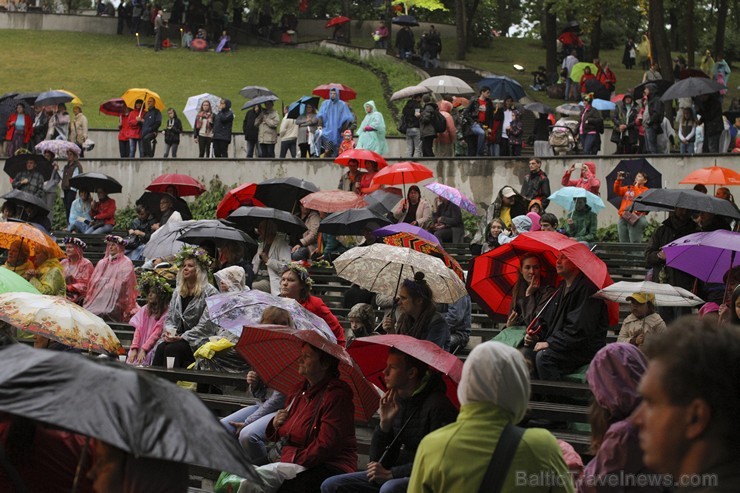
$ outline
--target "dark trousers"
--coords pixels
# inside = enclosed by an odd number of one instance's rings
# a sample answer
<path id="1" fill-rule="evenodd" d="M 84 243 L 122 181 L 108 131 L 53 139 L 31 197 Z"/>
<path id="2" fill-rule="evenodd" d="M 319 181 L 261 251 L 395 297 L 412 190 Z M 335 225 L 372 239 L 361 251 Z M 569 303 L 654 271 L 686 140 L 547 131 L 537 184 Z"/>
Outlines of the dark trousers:
<path id="1" fill-rule="evenodd" d="M 436 138 L 436 134 L 431 136 L 423 137 L 422 140 L 422 157 L 434 157 L 433 146 L 434 139 Z"/>
<path id="2" fill-rule="evenodd" d="M 199 158 L 210 158 L 210 150 L 212 139 L 208 137 L 198 136 Z"/>
<path id="3" fill-rule="evenodd" d="M 298 474 L 294 479 L 285 481 L 277 492 L 280 493 L 312 493 L 320 491 L 321 485 L 328 478 L 344 472 L 336 468 L 324 465 L 320 465 L 306 470 Z"/>
<path id="4" fill-rule="evenodd" d="M 229 141 L 219 140 L 212 140 L 213 148 L 214 152 L 214 156 L 218 158 L 228 158 L 228 151 Z"/>
<path id="5" fill-rule="evenodd" d="M 246 158 L 260 157 L 258 144 L 257 141 L 245 140 L 246 144 Z"/>
<path id="6" fill-rule="evenodd" d="M 300 143 L 302 144 L 298 144 L 299 152 L 299 157 L 302 158 L 310 158 L 310 144 L 306 143 Z"/>
<path id="7" fill-rule="evenodd" d="M 179 368 L 186 368 L 191 364 L 195 362 L 195 358 L 188 342 L 184 340 L 179 340 L 172 342 L 163 342 L 158 345 L 152 362 L 153 366 L 166 367 L 166 357 L 175 357 L 175 362 L 174 367 Z"/>
<path id="8" fill-rule="evenodd" d="M 280 154 L 280 158 L 285 158 L 289 150 L 292 158 L 296 158 L 296 151 L 297 141 L 295 139 L 291 140 L 281 141 Z"/>
<path id="9" fill-rule="evenodd" d="M 76 198 L 77 192 L 73 190 L 68 189 L 63 191 L 63 203 L 65 208 L 66 214 L 65 218 L 69 218 L 72 203 Z M 72 218 L 72 222 L 76 221 L 76 218 Z"/>
<path id="10" fill-rule="evenodd" d="M 154 157 L 154 152 L 155 146 L 154 142 L 156 138 L 156 133 L 152 132 L 143 137 L 141 141 L 142 149 L 141 153 L 143 157 Z"/>
<path id="11" fill-rule="evenodd" d="M 568 374 L 573 372 L 588 362 L 577 358 L 573 358 L 573 354 L 562 354 L 548 348 L 534 353 L 533 348 L 523 347 L 522 352 L 528 362 L 534 371 L 533 377 L 543 380 L 558 381 L 562 380 L 564 375 Z"/>
<path id="12" fill-rule="evenodd" d="M 260 152 L 260 156 L 266 158 L 275 158 L 275 143 L 264 144 L 266 143 L 259 143 Z"/>
<path id="13" fill-rule="evenodd" d="M 130 154 L 130 146 L 128 138 L 127 140 L 119 140 L 119 154 L 121 158 L 129 158 Z"/>

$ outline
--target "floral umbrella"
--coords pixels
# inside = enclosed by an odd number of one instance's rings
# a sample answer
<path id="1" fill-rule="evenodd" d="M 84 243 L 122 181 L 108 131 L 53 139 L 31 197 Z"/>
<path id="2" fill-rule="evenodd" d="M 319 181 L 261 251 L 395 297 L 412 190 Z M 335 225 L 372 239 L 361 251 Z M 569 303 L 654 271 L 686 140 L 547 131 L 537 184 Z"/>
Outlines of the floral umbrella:
<path id="1" fill-rule="evenodd" d="M 344 210 L 361 208 L 367 206 L 362 197 L 353 192 L 338 190 L 326 190 L 311 193 L 300 199 L 300 203 L 306 208 L 329 213 L 345 211 Z"/>
<path id="2" fill-rule="evenodd" d="M 35 150 L 39 153 L 50 151 L 58 156 L 66 156 L 67 151 L 70 150 L 79 155 L 81 151 L 80 147 L 74 143 L 63 140 L 45 140 L 36 145 Z"/>
<path id="3" fill-rule="evenodd" d="M 0 319 L 16 327 L 82 350 L 101 353 L 117 353 L 122 350 L 121 343 L 113 331 L 102 319 L 79 306 L 61 297 L 37 294 L 16 292 L 0 294 Z"/>
<path id="4" fill-rule="evenodd" d="M 463 270 L 458 261 L 452 257 L 437 243 L 430 242 L 413 234 L 405 232 L 402 232 L 388 236 L 382 238 L 383 243 L 390 245 L 407 248 L 441 259 L 447 267 L 451 269 L 464 281 L 464 275 Z"/>
<path id="5" fill-rule="evenodd" d="M 5 249 L 9 249 L 12 244 L 21 239 L 23 245 L 28 245 L 30 255 L 34 256 L 39 249 L 44 249 L 54 257 L 63 259 L 65 255 L 54 239 L 39 229 L 27 223 L 11 221 L 0 223 L 0 248 Z"/>
<path id="6" fill-rule="evenodd" d="M 439 196 L 444 198 L 456 205 L 462 209 L 467 211 L 476 216 L 478 213 L 476 205 L 468 198 L 457 189 L 453 187 L 436 182 L 425 185 L 425 187 Z"/>

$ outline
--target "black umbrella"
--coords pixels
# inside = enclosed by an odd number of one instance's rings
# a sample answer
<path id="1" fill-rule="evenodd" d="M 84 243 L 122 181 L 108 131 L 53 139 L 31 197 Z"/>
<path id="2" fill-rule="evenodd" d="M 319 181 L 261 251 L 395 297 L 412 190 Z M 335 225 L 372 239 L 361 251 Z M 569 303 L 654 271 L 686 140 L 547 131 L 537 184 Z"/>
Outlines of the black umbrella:
<path id="1" fill-rule="evenodd" d="M 387 188 L 385 189 L 379 189 L 364 197 L 365 200 L 368 204 L 368 208 L 382 215 L 391 212 L 402 198 L 400 189 L 393 188 L 392 190 L 398 190 L 398 193 L 394 193 Z"/>
<path id="2" fill-rule="evenodd" d="M 144 192 L 136 201 L 136 205 L 143 204 L 151 212 L 154 217 L 161 217 L 160 202 L 163 197 L 169 197 L 172 201 L 174 210 L 180 213 L 183 220 L 188 220 L 192 219 L 192 214 L 187 203 L 182 198 L 176 197 L 170 194 L 157 192 Z"/>
<path id="3" fill-rule="evenodd" d="M 634 183 L 634 178 L 638 172 L 642 173 L 648 178 L 647 187 L 652 188 L 662 188 L 662 174 L 655 168 L 644 158 L 637 159 L 621 160 L 617 165 L 606 177 L 608 196 L 608 201 L 617 208 L 621 206 L 622 197 L 617 195 L 613 189 L 613 185 L 616 180 L 618 171 L 624 171 L 626 175 L 621 186 L 626 186 Z"/>
<path id="4" fill-rule="evenodd" d="M 711 79 L 698 77 L 689 77 L 675 83 L 666 90 L 661 97 L 661 101 L 666 101 L 683 98 L 691 98 L 702 95 L 716 93 L 726 87 Z"/>
<path id="5" fill-rule="evenodd" d="M 25 93 L 17 94 L 16 99 L 22 100 L 28 104 L 28 105 L 33 106 L 36 100 L 41 93 L 39 92 L 27 92 Z"/>
<path id="6" fill-rule="evenodd" d="M 19 94 L 16 92 L 7 92 L 9 93 L 5 93 L 1 96 L 0 97 L 0 102 L 5 101 L 5 100 L 14 98 Z"/>
<path id="7" fill-rule="evenodd" d="M 335 235 L 362 235 L 367 229 L 374 230 L 392 224 L 390 220 L 374 211 L 368 208 L 361 208 L 359 209 L 351 209 L 344 211 L 331 214 L 322 220 L 319 226 L 319 232 Z"/>
<path id="8" fill-rule="evenodd" d="M 42 210 L 47 213 L 50 211 L 44 200 L 30 193 L 18 190 L 13 190 L 0 197 L 16 205 L 24 208 L 29 205 L 32 205 Z"/>
<path id="9" fill-rule="evenodd" d="M 533 103 L 525 104 L 523 109 L 541 114 L 554 114 L 555 110 L 551 107 L 545 104 L 538 102 Z"/>
<path id="10" fill-rule="evenodd" d="M 635 87 L 632 92 L 633 96 L 633 100 L 637 101 L 642 98 L 645 86 L 649 84 L 655 84 L 656 90 L 657 95 L 661 95 L 673 84 L 669 81 L 662 79 L 657 80 L 645 82 Z"/>
<path id="11" fill-rule="evenodd" d="M 239 91 L 240 95 L 248 99 L 257 98 L 263 96 L 276 96 L 274 92 L 265 87 L 259 86 L 246 86 Z"/>
<path id="12" fill-rule="evenodd" d="M 260 96 L 252 99 L 244 104 L 241 109 L 244 110 L 254 106 L 258 106 L 267 102 L 276 101 L 280 98 L 274 95 L 266 95 L 264 96 Z"/>
<path id="13" fill-rule="evenodd" d="M 314 183 L 293 177 L 287 178 L 278 178 L 266 180 L 258 184 L 254 196 L 254 198 L 260 201 L 266 206 L 290 212 L 295 211 L 299 200 L 309 194 L 320 190 Z"/>
<path id="14" fill-rule="evenodd" d="M 75 98 L 73 96 L 65 92 L 57 90 L 48 91 L 40 93 L 36 100 L 35 100 L 34 104 L 38 106 L 57 105 L 61 103 L 66 103 L 71 101 Z"/>
<path id="15" fill-rule="evenodd" d="M 640 208 L 641 205 L 656 207 L 663 209 L 670 210 L 677 208 L 682 208 L 694 211 L 707 212 L 734 219 L 740 219 L 740 211 L 735 204 L 727 200 L 716 198 L 710 195 L 690 189 L 652 189 L 647 191 L 635 198 L 635 210 L 645 210 Z"/>
<path id="16" fill-rule="evenodd" d="M 419 26 L 419 23 L 415 17 L 408 15 L 402 15 L 392 19 L 392 24 L 412 27 Z"/>
<path id="17" fill-rule="evenodd" d="M 306 105 L 310 105 L 317 110 L 320 100 L 319 96 L 303 96 L 298 100 L 294 102 L 289 105 L 288 110 L 287 117 L 291 119 L 295 119 L 299 117 L 305 110 Z"/>
<path id="18" fill-rule="evenodd" d="M 230 241 L 254 245 L 258 243 L 250 236 L 243 231 L 227 225 L 218 220 L 203 220 L 190 224 L 182 230 L 182 234 L 176 240 L 186 243 L 200 245 L 207 241 L 226 242 Z"/>
<path id="19" fill-rule="evenodd" d="M 122 185 L 115 179 L 102 173 L 94 172 L 88 172 L 86 173 L 82 173 L 70 179 L 70 185 L 74 188 L 81 188 L 88 191 L 95 192 L 98 188 L 102 188 L 107 193 L 120 193 L 122 190 Z M 159 210 L 158 206 L 152 213 Z"/>
<path id="20" fill-rule="evenodd" d="M 610 101 L 610 92 L 601 82 L 596 79 L 590 79 L 585 82 L 585 86 L 587 93 L 594 93 L 594 98 L 601 99 L 606 101 Z"/>
<path id="21" fill-rule="evenodd" d="M 4 170 L 11 178 L 15 178 L 16 175 L 26 169 L 26 165 L 29 160 L 32 160 L 36 162 L 35 170 L 42 174 L 45 180 L 49 180 L 51 178 L 53 169 L 52 164 L 42 154 L 20 154 L 9 158 L 5 161 Z"/>
<path id="22" fill-rule="evenodd" d="M 90 358 L 77 354 L 34 349 L 16 343 L 0 350 L 0 411 L 28 418 L 104 441 L 135 456 L 190 464 L 252 478 L 256 477 L 246 454 L 236 440 L 226 431 L 213 414 L 193 393 L 165 380 L 112 360 Z"/>
<path id="23" fill-rule="evenodd" d="M 234 223 L 239 227 L 247 231 L 254 231 L 264 219 L 275 221 L 278 230 L 291 236 L 301 236 L 307 229 L 306 225 L 296 216 L 288 212 L 281 210 L 268 207 L 253 207 L 241 206 L 229 215 L 228 219 Z"/>

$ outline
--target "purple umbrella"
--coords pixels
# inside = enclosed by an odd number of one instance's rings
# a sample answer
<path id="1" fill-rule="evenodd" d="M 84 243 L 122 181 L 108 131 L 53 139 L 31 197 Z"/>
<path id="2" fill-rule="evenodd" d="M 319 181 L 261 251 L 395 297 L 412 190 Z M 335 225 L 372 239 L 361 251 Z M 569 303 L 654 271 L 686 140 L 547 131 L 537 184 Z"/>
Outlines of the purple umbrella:
<path id="1" fill-rule="evenodd" d="M 740 255 L 735 254 L 740 251 L 740 233 L 723 230 L 719 230 L 711 232 L 695 233 L 678 239 L 662 247 L 665 254 L 667 266 L 686 272 L 703 281 L 713 283 L 723 283 L 723 277 L 731 267 L 740 266 Z"/>
<path id="2" fill-rule="evenodd" d="M 428 184 L 424 186 L 431 191 L 472 214 L 477 215 L 478 213 L 476 205 L 469 199 L 465 196 L 457 189 L 437 182 Z"/>
<path id="3" fill-rule="evenodd" d="M 406 223 L 397 223 L 374 230 L 373 233 L 376 237 L 384 237 L 403 232 L 409 233 L 417 236 L 435 244 L 440 245 L 439 240 L 434 235 L 423 229 Z"/>

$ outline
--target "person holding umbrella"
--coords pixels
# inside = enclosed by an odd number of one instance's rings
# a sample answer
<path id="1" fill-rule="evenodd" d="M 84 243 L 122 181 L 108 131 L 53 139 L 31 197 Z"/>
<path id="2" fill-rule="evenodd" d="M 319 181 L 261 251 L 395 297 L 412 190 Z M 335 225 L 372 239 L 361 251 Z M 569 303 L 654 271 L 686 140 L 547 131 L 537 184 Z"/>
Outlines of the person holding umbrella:
<path id="1" fill-rule="evenodd" d="M 126 133 L 129 140 L 129 158 L 135 158 L 136 150 L 137 146 L 139 146 L 139 156 L 142 157 L 143 153 L 141 146 L 141 131 L 142 125 L 140 119 L 143 112 L 143 99 L 136 99 L 134 106 L 134 110 L 129 112 L 127 117 L 123 124 L 128 130 Z"/>
<path id="2" fill-rule="evenodd" d="M 432 219 L 432 211 L 431 206 L 427 200 L 421 197 L 420 188 L 416 185 L 411 185 L 408 190 L 406 199 L 402 200 L 394 207 L 392 212 L 396 220 L 424 228 L 428 226 Z"/>
<path id="3" fill-rule="evenodd" d="M 619 171 L 613 186 L 614 192 L 622 198 L 618 213 L 620 217 L 618 221 L 618 229 L 619 241 L 625 243 L 641 243 L 644 230 L 648 223 L 644 212 L 634 212 L 628 210 L 637 196 L 649 189 L 646 185 L 648 180 L 647 175 L 642 172 L 636 173 L 634 183 L 631 185 L 623 186 L 623 182 L 626 175 L 626 171 Z"/>
<path id="4" fill-rule="evenodd" d="M 156 137 L 162 122 L 162 116 L 160 110 L 155 107 L 155 100 L 152 96 L 147 99 L 147 111 L 140 119 L 142 125 L 141 130 L 142 140 L 141 140 L 143 151 L 143 157 L 154 157 L 154 146 L 156 143 Z"/>
<path id="5" fill-rule="evenodd" d="M 84 257 L 84 251 L 86 248 L 86 243 L 80 239 L 75 237 L 64 237 L 64 241 L 67 258 L 63 259 L 61 263 L 66 284 L 66 293 L 67 299 L 80 305 L 82 304 L 87 293 L 89 282 L 94 270 L 92 262 Z"/>
<path id="6" fill-rule="evenodd" d="M 318 125 L 318 120 L 315 108 L 312 104 L 305 104 L 305 112 L 296 118 L 295 123 L 298 128 L 298 134 L 296 142 L 298 147 L 298 157 L 306 158 L 311 156 L 310 147 Z"/>
<path id="7" fill-rule="evenodd" d="M 43 174 L 36 170 L 37 164 L 33 158 L 29 157 L 26 163 L 26 169 L 15 175 L 12 184 L 13 189 L 29 193 L 43 199 L 44 197 L 44 179 Z"/>
<path id="8" fill-rule="evenodd" d="M 259 240 L 257 252 L 253 258 L 252 265 L 255 275 L 252 288 L 278 296 L 280 292 L 280 279 L 283 268 L 291 262 L 291 249 L 283 234 L 277 232 L 277 224 L 271 220 L 265 219 L 259 223 L 257 230 Z"/>
<path id="9" fill-rule="evenodd" d="M 124 256 L 125 248 L 125 240 L 119 236 L 106 235 L 106 256 L 98 262 L 90 279 L 87 295 L 83 305 L 85 309 L 105 320 L 126 323 L 139 309 L 137 302 L 136 276 L 132 262 Z"/>
<path id="10" fill-rule="evenodd" d="M 4 138 L 8 142 L 7 147 L 7 155 L 11 156 L 15 155 L 16 151 L 27 147 L 30 140 L 33 134 L 33 122 L 30 117 L 25 112 L 25 108 L 24 104 L 20 103 L 16 105 L 16 112 L 10 115 L 6 124 L 8 129 Z"/>
<path id="11" fill-rule="evenodd" d="M 202 103 L 199 111 L 196 116 L 194 132 L 194 141 L 199 145 L 199 158 L 206 158 L 210 157 L 210 150 L 211 140 L 213 136 L 214 114 L 212 110 L 210 101 L 206 99 Z"/>
<path id="12" fill-rule="evenodd" d="M 25 277 L 25 272 L 33 270 L 34 266 L 30 259 L 30 247 L 28 242 L 20 238 L 13 241 L 8 249 L 6 261 L 2 267 L 14 272 L 20 276 Z"/>
<path id="13" fill-rule="evenodd" d="M 88 137 L 88 122 L 87 117 L 83 114 L 81 106 L 78 103 L 73 106 L 73 112 L 74 116 L 71 120 L 70 125 L 70 131 L 69 140 L 77 145 L 81 150 L 80 157 L 84 157 L 84 144 Z"/>
<path id="14" fill-rule="evenodd" d="M 518 279 L 512 291 L 510 312 L 506 323 L 506 327 L 522 326 L 527 327 L 537 316 L 546 305 L 555 292 L 552 275 L 546 276 L 543 267 L 541 257 L 533 253 L 527 253 L 519 258 L 520 266 Z"/>
<path id="15" fill-rule="evenodd" d="M 62 265 L 57 258 L 53 256 L 51 251 L 46 248 L 37 248 L 35 252 L 34 263 L 34 269 L 25 271 L 24 276 L 41 294 L 64 297 L 66 294 L 66 287 L 65 278 Z"/>
<path id="16" fill-rule="evenodd" d="M 258 125 L 255 121 L 263 109 L 259 104 L 249 109 L 245 115 L 243 122 L 242 130 L 245 138 L 246 148 L 246 158 L 260 157 L 260 152 L 258 138 Z"/>
<path id="17" fill-rule="evenodd" d="M 410 58 L 414 50 L 415 40 L 413 32 L 411 30 L 409 25 L 403 25 L 396 36 L 395 46 L 399 54 L 399 58 L 402 60 L 406 60 Z"/>
<path id="18" fill-rule="evenodd" d="M 280 124 L 280 119 L 278 114 L 274 107 L 274 101 L 266 101 L 264 107 L 255 119 L 255 123 L 258 127 L 258 135 L 259 151 L 260 157 L 271 158 L 275 158 L 275 148 L 278 138 L 278 128 Z"/>

